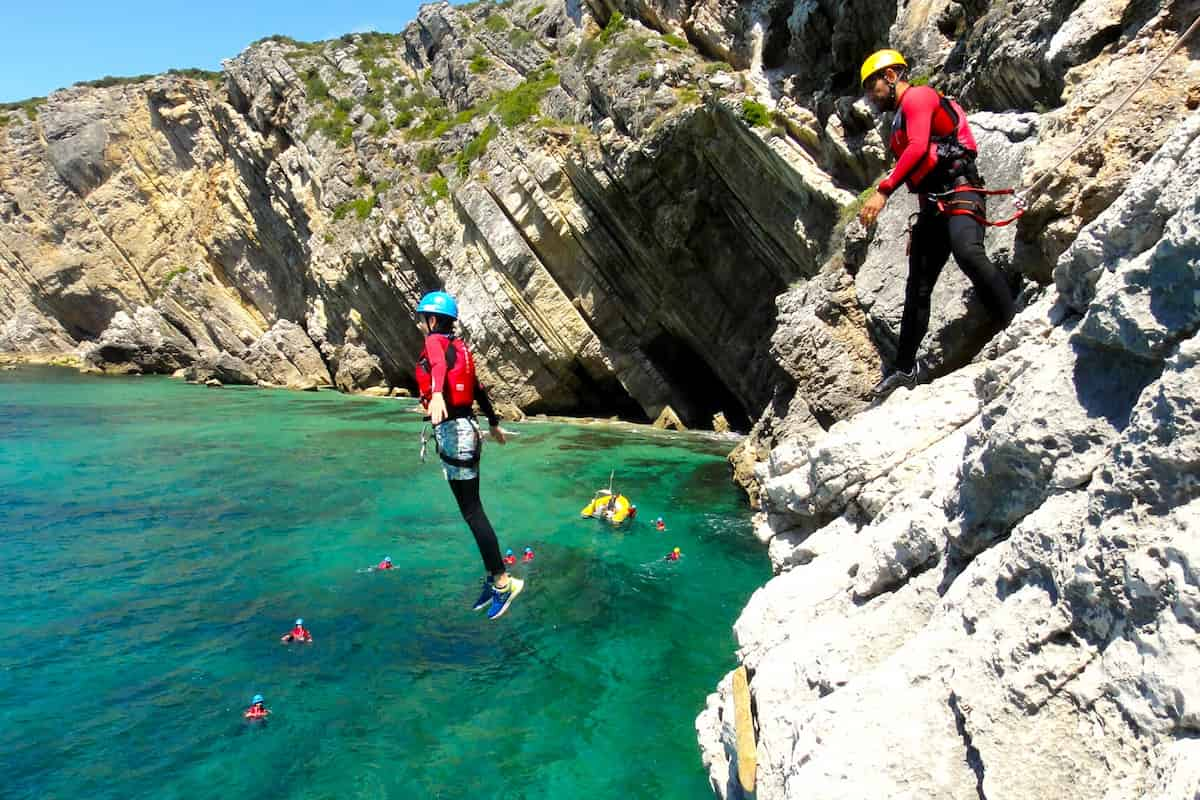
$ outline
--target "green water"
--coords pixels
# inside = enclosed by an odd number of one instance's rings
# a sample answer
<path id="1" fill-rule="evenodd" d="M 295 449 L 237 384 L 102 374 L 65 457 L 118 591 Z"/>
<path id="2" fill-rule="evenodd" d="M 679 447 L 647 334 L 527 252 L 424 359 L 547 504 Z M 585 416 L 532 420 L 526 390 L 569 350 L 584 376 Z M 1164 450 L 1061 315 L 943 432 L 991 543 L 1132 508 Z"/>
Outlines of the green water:
<path id="1" fill-rule="evenodd" d="M 29 368 L 0 374 L 0 798 L 34 798 L 701 798 L 710 796 L 691 727 L 707 693 L 734 661 L 730 625 L 769 567 L 722 458 L 729 445 L 692 437 L 548 423 L 520 423 L 509 446 L 485 449 L 482 495 L 503 547 L 534 547 L 536 561 L 514 568 L 529 581 L 508 615 L 495 623 L 470 610 L 483 569 L 437 464 L 417 461 L 420 421 L 408 401 L 242 389 L 212 390 L 158 378 L 95 378 L 63 370 Z M 613 467 L 642 519 L 623 535 L 576 515 Z M 277 638 L 303 615 L 316 643 L 284 647 Z M 257 691 L 274 713 L 265 724 L 245 722 L 240 713 Z M 398 564 L 393 572 L 364 571 L 387 554 Z M 680 563 L 660 560 L 675 545 L 684 551 Z M 656 533 L 650 520 L 662 514 L 670 528 Z"/>

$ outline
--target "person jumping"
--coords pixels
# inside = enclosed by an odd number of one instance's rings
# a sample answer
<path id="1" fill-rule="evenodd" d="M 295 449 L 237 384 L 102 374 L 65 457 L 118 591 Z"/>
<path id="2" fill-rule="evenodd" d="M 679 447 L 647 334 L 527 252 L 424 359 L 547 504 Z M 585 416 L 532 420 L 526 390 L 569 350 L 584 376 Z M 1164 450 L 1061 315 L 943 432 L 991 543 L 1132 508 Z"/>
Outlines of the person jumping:
<path id="1" fill-rule="evenodd" d="M 502 446 L 507 440 L 486 391 L 477 381 L 472 357 L 463 340 L 453 333 L 458 316 L 457 303 L 451 295 L 436 290 L 423 296 L 416 308 L 419 322 L 426 337 L 423 351 L 416 367 L 416 376 L 420 397 L 433 426 L 436 448 L 443 463 L 443 470 L 464 519 L 474 535 L 486 572 L 481 593 L 473 608 L 477 610 L 487 607 L 487 616 L 491 621 L 504 614 L 524 587 L 524 582 L 507 574 L 495 532 L 481 504 L 479 470 L 483 440 L 475 416 L 472 402 L 477 402 L 487 418 L 493 439 Z"/>

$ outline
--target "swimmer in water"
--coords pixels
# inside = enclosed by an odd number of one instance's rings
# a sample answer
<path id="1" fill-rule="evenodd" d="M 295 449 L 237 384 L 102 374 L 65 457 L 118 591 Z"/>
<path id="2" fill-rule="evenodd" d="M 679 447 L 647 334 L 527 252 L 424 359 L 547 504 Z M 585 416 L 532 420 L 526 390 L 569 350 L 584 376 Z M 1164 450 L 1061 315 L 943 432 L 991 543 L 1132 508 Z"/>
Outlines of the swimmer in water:
<path id="1" fill-rule="evenodd" d="M 661 516 L 655 520 L 655 524 L 657 531 L 662 532 L 666 530 L 666 526 L 664 521 Z"/>
<path id="2" fill-rule="evenodd" d="M 250 707 L 246 709 L 243 715 L 245 719 L 264 719 L 271 713 L 264 705 L 264 697 L 260 694 L 256 694 L 252 699 Z"/>
<path id="3" fill-rule="evenodd" d="M 675 547 L 672 552 L 671 552 L 666 555 L 664 560 L 673 561 L 679 561 L 681 554 L 680 547 Z"/>
<path id="4" fill-rule="evenodd" d="M 303 627 L 303 618 L 298 618 L 295 622 L 294 628 L 290 631 L 281 637 L 281 642 L 288 643 L 296 641 L 312 643 L 313 639 L 311 633 Z"/>
<path id="5" fill-rule="evenodd" d="M 511 548 L 507 549 L 503 558 L 503 563 L 507 565 L 516 564 L 516 559 Z"/>
<path id="6" fill-rule="evenodd" d="M 522 561 L 532 561 L 534 558 L 534 553 L 531 547 L 527 546 L 524 550 Z"/>
<path id="7" fill-rule="evenodd" d="M 390 556 L 384 558 L 382 562 L 377 566 L 377 569 L 382 570 L 388 570 L 393 569 L 393 565 Z"/>

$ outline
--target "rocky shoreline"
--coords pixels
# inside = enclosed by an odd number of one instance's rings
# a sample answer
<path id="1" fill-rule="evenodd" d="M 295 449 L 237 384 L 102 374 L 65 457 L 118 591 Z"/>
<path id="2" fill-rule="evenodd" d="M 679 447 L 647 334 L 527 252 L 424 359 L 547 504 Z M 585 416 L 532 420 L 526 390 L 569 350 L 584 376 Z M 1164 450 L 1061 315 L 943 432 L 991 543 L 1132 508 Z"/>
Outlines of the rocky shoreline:
<path id="1" fill-rule="evenodd" d="M 459 296 L 466 334 L 504 415 L 671 420 L 689 428 L 749 430 L 729 459 L 748 495 L 776 574 L 750 601 L 734 629 L 751 701 L 758 798 L 1192 798 L 1200 796 L 1200 622 L 1195 531 L 1200 528 L 1197 332 L 1200 328 L 1200 66 L 1193 41 L 1079 150 L 1072 150 L 1160 60 L 1200 10 L 1195 0 L 932 1 L 734 0 L 524 2 L 425 5 L 406 31 L 306 43 L 275 36 L 254 44 L 209 80 L 174 74 L 128 84 L 71 87 L 0 120 L 0 350 L 23 357 L 70 353 L 87 370 L 174 374 L 198 380 L 389 394 L 405 388 L 421 340 L 408 312 L 422 292 L 441 287 Z M 988 252 L 1025 286 L 1017 320 L 996 336 L 963 274 L 948 266 L 937 286 L 924 350 L 934 381 L 872 405 L 866 395 L 895 349 L 903 301 L 909 197 L 897 194 L 871 232 L 853 222 L 858 196 L 885 170 L 887 127 L 857 98 L 860 57 L 885 43 L 904 50 L 917 78 L 959 98 L 970 111 L 989 187 L 1040 187 L 1018 225 L 988 230 Z M 718 797 L 743 797 L 731 683 L 727 676 L 696 722 L 702 757 Z"/>

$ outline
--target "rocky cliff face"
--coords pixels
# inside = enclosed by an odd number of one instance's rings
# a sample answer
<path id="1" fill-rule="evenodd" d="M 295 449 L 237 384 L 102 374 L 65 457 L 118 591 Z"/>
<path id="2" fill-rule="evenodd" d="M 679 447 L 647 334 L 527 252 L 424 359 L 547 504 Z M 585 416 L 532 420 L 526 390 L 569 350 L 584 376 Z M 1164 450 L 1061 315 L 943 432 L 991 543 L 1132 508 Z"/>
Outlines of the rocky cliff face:
<path id="1" fill-rule="evenodd" d="M 1026 309 L 979 353 L 965 343 L 984 332 L 961 276 L 944 275 L 934 305 L 943 315 L 924 347 L 940 378 L 870 407 L 860 400 L 870 369 L 819 374 L 809 363 L 854 363 L 866 329 L 881 352 L 893 341 L 898 273 L 892 271 L 907 211 L 891 204 L 872 237 L 851 229 L 843 252 L 817 278 L 782 295 L 774 347 L 798 391 L 765 415 L 748 446 L 770 454 L 754 471 L 762 501 L 756 527 L 769 548 L 777 575 L 754 595 L 735 626 L 740 661 L 748 667 L 756 730 L 757 797 L 1090 798 L 1193 798 L 1200 795 L 1196 708 L 1200 707 L 1196 530 L 1198 525 L 1196 370 L 1200 263 L 1197 174 L 1200 120 L 1182 94 L 1168 124 L 1151 139 L 1154 157 L 1124 155 L 1135 136 L 1114 125 L 1101 134 L 1095 173 L 1080 172 L 1091 157 L 1086 146 L 1013 234 L 994 234 L 988 250 L 1036 280 L 1049 273 L 1051 286 L 1025 291 Z M 990 140 L 988 174 L 1031 176 L 1065 147 L 1062 124 L 1094 90 L 1088 87 L 1132 55 L 1121 47 L 1129 18 L 1143 19 L 1141 37 L 1159 42 L 1150 9 L 1083 3 L 1043 32 L 1058 43 L 1043 50 L 1015 40 L 1042 76 L 1071 51 L 1065 106 L 1046 114 L 975 117 Z M 731 680 L 726 677 L 697 721 L 702 753 L 718 796 L 740 797 Z M 1195 84 L 1195 64 L 1183 61 L 1169 79 Z M 1079 34 L 1107 20 L 1103 47 Z M 967 28 L 955 51 L 968 54 L 978 45 Z M 1132 120 L 1134 134 L 1148 129 L 1148 121 Z"/>
<path id="2" fill-rule="evenodd" d="M 1197 0 L 850 0 L 572 0 L 426 5 L 406 31 L 305 44 L 277 37 L 250 46 L 211 81 L 169 75 L 134 84 L 60 90 L 33 111 L 0 112 L 0 350 L 22 353 L 78 352 L 92 368 L 352 391 L 407 384 L 420 343 L 410 310 L 421 293 L 441 287 L 457 294 L 482 373 L 506 412 L 602 413 L 651 418 L 670 405 L 688 425 L 706 426 L 717 411 L 751 434 L 731 459 L 756 508 L 777 574 L 751 601 L 735 629 L 755 704 L 760 797 L 1187 797 L 1195 786 L 1196 702 L 1195 450 L 1196 110 L 1200 89 L 1194 42 L 1173 55 L 1153 81 L 1063 164 L 1058 163 L 1162 56 L 1200 10 Z M 854 198 L 887 167 L 883 126 L 857 97 L 857 68 L 864 53 L 889 43 L 908 53 L 914 74 L 963 99 L 982 146 L 982 171 L 992 187 L 1042 185 L 1019 224 L 989 232 L 989 252 L 1026 286 L 1022 316 L 998 337 L 956 269 L 943 273 L 923 354 L 937 380 L 872 408 L 864 398 L 895 346 L 905 281 L 904 232 L 912 198 L 897 195 L 870 233 L 853 222 Z M 737 797 L 727 681 L 697 723 L 716 792 Z"/>

